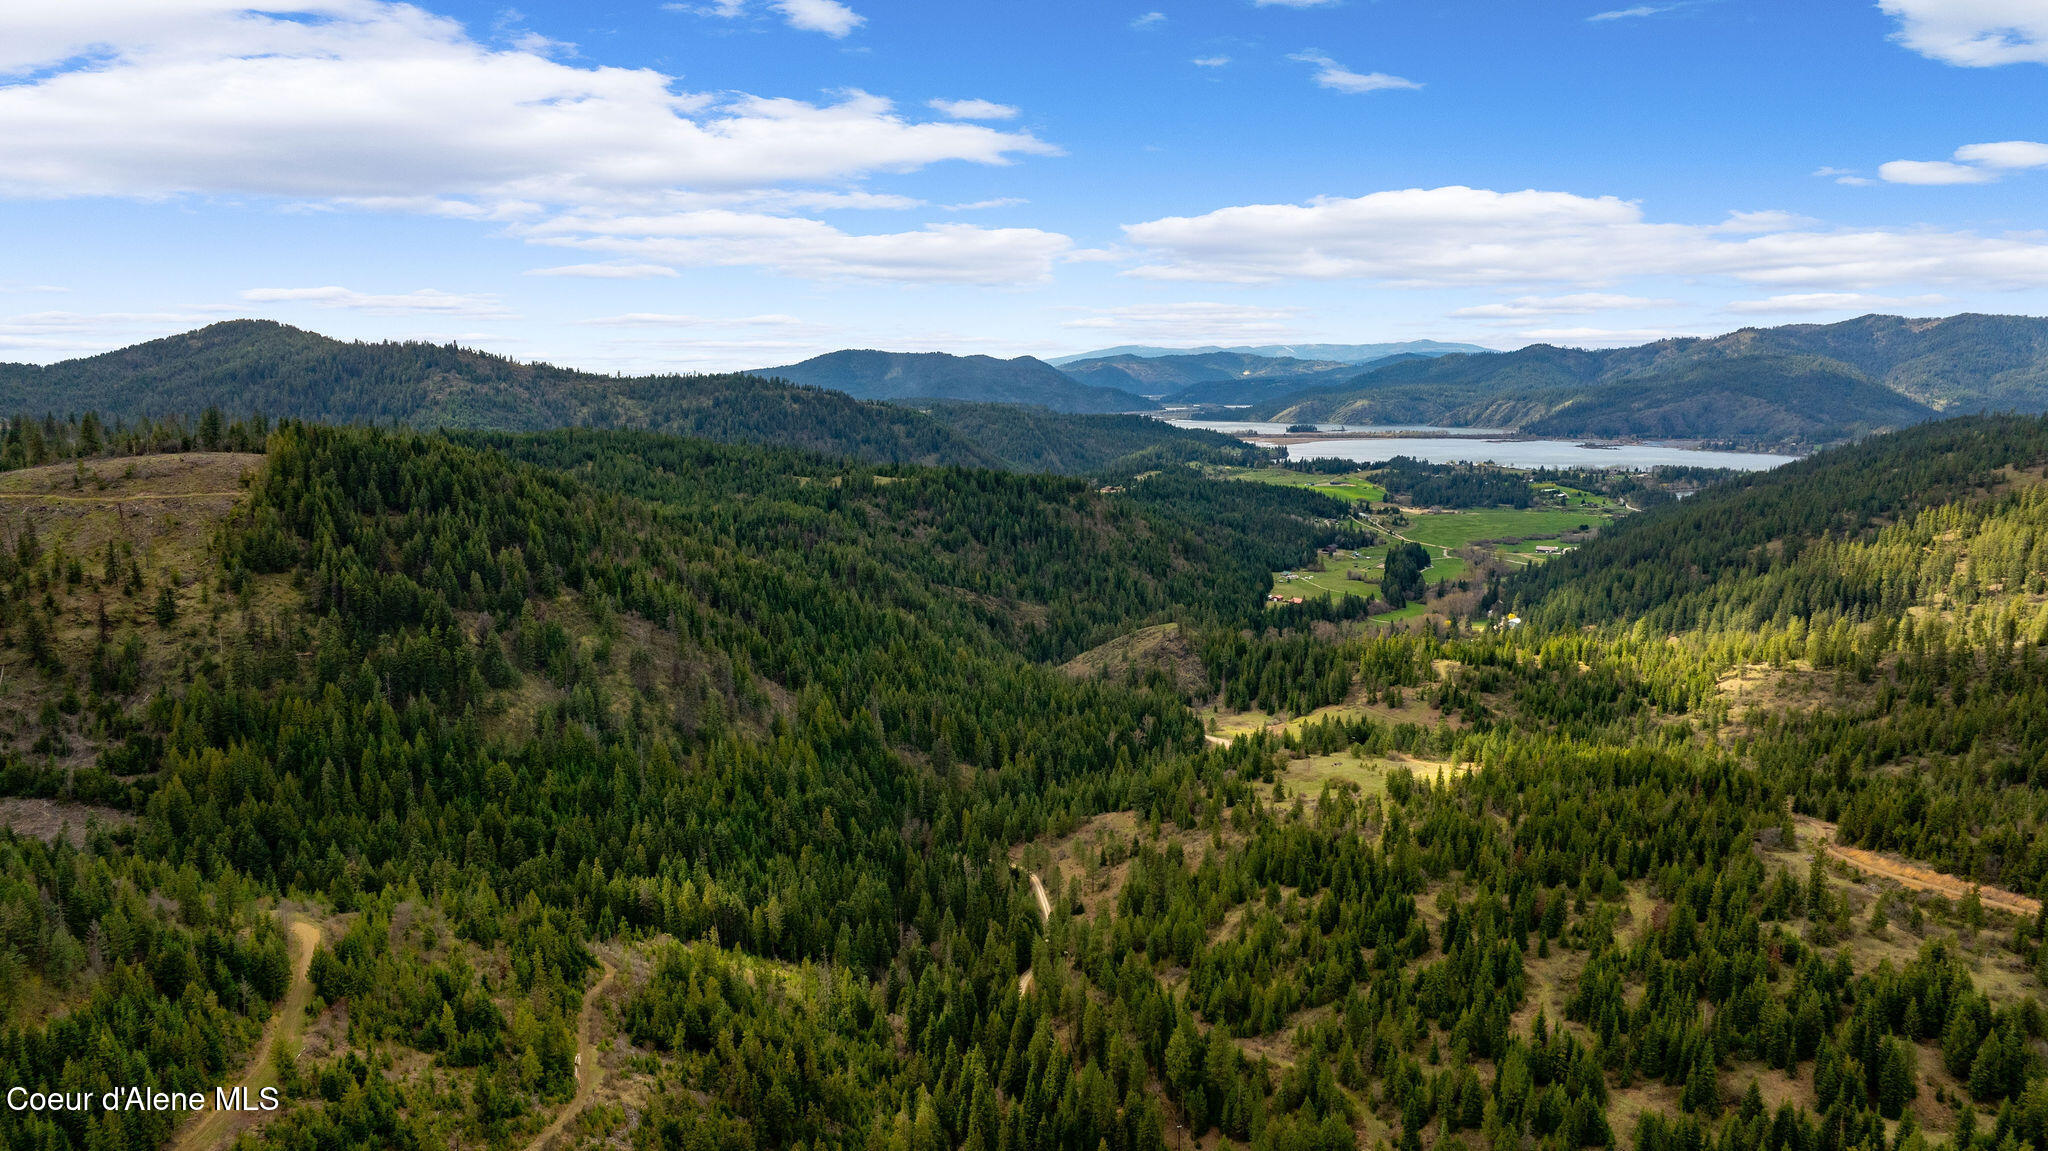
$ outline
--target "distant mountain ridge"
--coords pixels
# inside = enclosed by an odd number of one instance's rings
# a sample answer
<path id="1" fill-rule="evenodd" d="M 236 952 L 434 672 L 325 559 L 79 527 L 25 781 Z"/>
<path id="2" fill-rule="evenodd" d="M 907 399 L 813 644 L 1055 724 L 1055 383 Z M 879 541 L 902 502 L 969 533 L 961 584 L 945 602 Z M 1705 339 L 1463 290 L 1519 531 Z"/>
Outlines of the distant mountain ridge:
<path id="1" fill-rule="evenodd" d="M 1083 383 L 1149 396 L 1170 396 L 1194 385 L 1250 381 L 1291 381 L 1300 386 L 1311 386 L 1318 378 L 1357 371 L 1355 366 L 1344 362 L 1261 356 L 1234 352 L 1212 352 L 1198 354 L 1150 357 L 1127 354 L 1066 363 L 1060 370 Z"/>
<path id="2" fill-rule="evenodd" d="M 991 464 L 999 462 L 926 416 L 889 405 L 863 403 L 845 395 L 738 375 L 616 377 L 512 360 L 452 345 L 344 342 L 267 320 L 234 320 L 103 354 L 49 365 L 0 364 L 0 413 L 97 412 L 109 419 L 197 413 L 212 405 L 234 415 L 253 413 L 333 424 L 367 423 L 487 431 L 526 431 L 560 427 L 633 428 L 733 442 L 767 443 L 888 462 Z"/>
<path id="3" fill-rule="evenodd" d="M 1431 356 L 1460 353 L 1479 354 L 1494 351 L 1479 345 L 1427 340 L 1367 344 L 1335 344 L 1329 343 L 1175 347 L 1147 345 L 1123 345 L 1064 356 L 1046 358 L 1045 362 L 1059 368 L 1079 361 L 1117 356 L 1154 357 L 1193 355 L 1223 352 L 1266 357 L 1329 361 L 1357 364 L 1405 353 Z"/>
<path id="4" fill-rule="evenodd" d="M 1540 435 L 1717 440 L 1755 445 L 1811 446 L 1847 440 L 1948 415 L 1993 411 L 2048 411 L 2048 318 L 1965 314 L 1936 320 L 1871 315 L 1834 324 L 1742 329 L 1719 337 L 1671 339 L 1633 347 L 1591 350 L 1537 345 L 1506 353 L 1447 356 L 1373 366 L 1339 386 L 1275 398 L 1252 409 L 1261 418 L 1294 422 L 1421 422 L 1509 428 Z"/>
<path id="5" fill-rule="evenodd" d="M 1035 405 L 1072 413 L 1118 413 L 1152 409 L 1156 405 L 1136 394 L 1081 382 L 1034 357 L 1024 356 L 1006 360 L 984 355 L 958 356 L 940 352 L 911 353 L 848 349 L 825 354 L 794 364 L 756 370 L 750 374 L 844 392 L 860 400 L 936 399 Z"/>
<path id="6" fill-rule="evenodd" d="M 254 414 L 332 424 L 390 424 L 484 432 L 525 432 L 560 428 L 635 429 L 736 443 L 767 444 L 884 463 L 923 463 L 1096 475 L 1138 460 L 1228 460 L 1257 451 L 1231 439 L 1141 418 L 1062 413 L 1040 408 L 925 403 L 929 409 L 854 399 L 842 392 L 736 374 L 615 377 L 508 359 L 450 345 L 409 342 L 344 342 L 270 321 L 234 320 L 107 353 L 45 366 L 0 363 L 0 416 L 97 413 L 109 421 L 196 415 L 213 406 L 234 417 Z M 1062 388 L 1084 388 L 1040 364 Z M 1115 404 L 1130 406 L 1130 398 L 1108 392 Z"/>

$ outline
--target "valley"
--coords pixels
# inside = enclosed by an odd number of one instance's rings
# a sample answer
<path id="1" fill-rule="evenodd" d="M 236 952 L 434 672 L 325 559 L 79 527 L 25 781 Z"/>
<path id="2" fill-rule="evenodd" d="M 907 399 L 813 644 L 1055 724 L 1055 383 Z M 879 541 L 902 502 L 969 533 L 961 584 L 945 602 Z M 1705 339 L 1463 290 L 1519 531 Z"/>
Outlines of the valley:
<path id="1" fill-rule="evenodd" d="M 1635 1147 L 1693 1138 L 1943 1144 L 2048 1120 L 2029 1011 L 2043 993 L 2037 793 L 2048 660 L 2048 424 L 1984 417 L 1930 424 L 1761 473 L 1536 471 L 1391 459 L 1375 465 L 1165 462 L 1098 479 L 873 461 L 635 431 L 431 432 L 221 421 L 190 445 L 176 427 L 37 423 L 48 463 L 0 471 L 0 735 L 0 898 L 7 1076 L 53 1082 L 157 1061 L 192 1086 L 277 1085 L 284 1107 L 255 1121 L 117 1114 L 97 1123 L 147 1145 L 365 1148 L 1030 1147 L 1162 1151 L 1178 1130 L 1206 1147 Z M 0 1113 L 8 1145 L 84 1145 L 89 1128 L 64 1115 Z M 10 425 L 0 458 L 26 459 L 27 427 Z M 1381 563 L 1418 594 L 1393 608 Z"/>

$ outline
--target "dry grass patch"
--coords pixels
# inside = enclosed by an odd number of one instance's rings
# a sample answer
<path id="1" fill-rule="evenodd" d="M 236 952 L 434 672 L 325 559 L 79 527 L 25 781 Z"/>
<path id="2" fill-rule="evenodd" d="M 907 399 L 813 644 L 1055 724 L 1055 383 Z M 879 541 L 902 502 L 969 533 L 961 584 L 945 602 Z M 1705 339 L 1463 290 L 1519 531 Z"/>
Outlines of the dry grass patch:
<path id="1" fill-rule="evenodd" d="M 75 847 L 84 847 L 90 827 L 95 825 L 110 828 L 133 824 L 134 816 L 116 809 L 57 800 L 29 798 L 0 798 L 0 827 L 21 835 L 53 843 L 61 836 Z"/>

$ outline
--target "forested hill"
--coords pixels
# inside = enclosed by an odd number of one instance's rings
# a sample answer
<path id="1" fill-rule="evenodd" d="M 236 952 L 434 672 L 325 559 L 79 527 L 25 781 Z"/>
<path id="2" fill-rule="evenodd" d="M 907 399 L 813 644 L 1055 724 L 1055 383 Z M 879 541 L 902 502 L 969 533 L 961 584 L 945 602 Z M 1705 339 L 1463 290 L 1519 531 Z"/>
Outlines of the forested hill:
<path id="1" fill-rule="evenodd" d="M 920 415 L 899 408 L 859 402 L 839 393 L 774 383 L 745 375 L 614 377 L 516 361 L 450 345 L 343 342 L 269 321 L 236 320 L 89 358 L 48 365 L 0 364 L 0 411 L 71 414 L 93 411 L 110 420 L 169 414 L 191 415 L 212 406 L 238 417 L 252 413 L 322 422 L 515 431 L 571 426 L 636 428 L 736 442 L 771 443 L 884 461 L 989 464 L 999 462 Z"/>
<path id="2" fill-rule="evenodd" d="M 1210 352 L 1160 356 L 1119 355 L 1065 362 L 1059 370 L 1083 382 L 1141 395 L 1165 396 L 1178 393 L 1194 384 L 1239 381 L 1285 381 L 1300 386 L 1299 378 L 1325 376 L 1348 379 L 1358 368 L 1340 361 L 1324 361 L 1229 352 Z"/>
<path id="3" fill-rule="evenodd" d="M 1635 566 L 1671 573 L 1636 618 L 1538 602 L 1529 627 L 1481 629 L 1463 617 L 1391 629 L 1340 604 L 1267 606 L 1273 571 L 1364 540 L 1344 506 L 1315 491 L 1161 470 L 1108 491 L 1073 478 L 890 464 L 636 432 L 457 433 L 236 423 L 12 423 L 0 443 L 0 794 L 0 944 L 0 1083 L 82 1093 L 132 1081 L 179 1092 L 274 1081 L 282 1109 L 220 1125 L 166 1111 L 0 1110 L 0 1146 L 57 1151 L 173 1145 L 258 1151 L 625 1147 L 640 1151 L 1163 1151 L 1177 1145 L 1269 1151 L 2019 1151 L 2048 1144 L 2048 1069 L 2039 1052 L 2048 927 L 2029 899 L 2048 890 L 2039 796 L 2048 749 L 2048 487 L 2030 470 L 2048 423 L 1970 419 L 1876 440 L 1730 491 L 1645 515 L 1569 564 L 1619 602 Z M 1685 602 L 1701 626 L 1670 634 L 1642 615 Z"/>
<path id="4" fill-rule="evenodd" d="M 1156 406 L 1138 395 L 1077 380 L 1029 355 L 1006 360 L 983 355 L 957 356 L 941 352 L 907 353 L 867 350 L 840 350 L 790 365 L 756 370 L 757 375 L 841 391 L 861 399 L 890 400 L 944 399 L 1040 406 L 1063 412 L 1116 413 L 1147 410 Z"/>
<path id="5" fill-rule="evenodd" d="M 513 432 L 569 427 L 638 429 L 738 443 L 758 443 L 880 462 L 984 466 L 1077 475 L 1122 475 L 1162 461 L 1248 462 L 1257 452 L 1232 438 L 1135 417 L 1057 412 L 1040 407 L 914 401 L 901 406 L 853 399 L 839 392 L 739 375 L 618 378 L 520 362 L 455 347 L 416 343 L 347 343 L 265 321 L 232 321 L 103 355 L 44 367 L 0 363 L 0 412 L 71 415 L 96 412 L 104 424 L 216 407 L 233 418 L 258 413 L 274 419 Z"/>
<path id="6" fill-rule="evenodd" d="M 1078 415 L 1029 406 L 906 400 L 984 451 L 1019 470 L 1118 478 L 1172 464 L 1196 462 L 1255 466 L 1271 457 L 1271 450 L 1254 446 L 1236 437 L 1205 430 L 1180 428 L 1144 415 Z"/>
<path id="7" fill-rule="evenodd" d="M 1815 454 L 1797 462 L 1712 485 L 1696 496 L 1629 518 L 1567 555 L 1524 573 L 1511 586 L 1537 620 L 1560 627 L 1645 621 L 1664 634 L 1703 627 L 1748 628 L 1830 612 L 1867 618 L 1896 614 L 1921 597 L 1921 585 L 1945 585 L 1946 573 L 1925 571 L 1918 555 L 1898 563 L 1843 565 L 1835 549 L 1864 545 L 1933 509 L 1983 507 L 2006 497 L 2015 475 L 2035 483 L 2048 456 L 2048 417 L 1973 416 L 1931 423 Z M 2016 591 L 2048 558 L 2048 541 L 2022 539 L 2012 560 L 2021 574 L 2015 581 L 1991 580 Z"/>
<path id="8" fill-rule="evenodd" d="M 1690 438 L 1798 446 L 1829 443 L 1949 415 L 1991 411 L 2048 411 L 2048 319 L 1966 314 L 1940 320 L 1872 315 L 1836 324 L 1746 329 L 1710 339 L 1674 339 L 1628 348 L 1583 351 L 1539 345 L 1504 354 L 1448 356 L 1372 368 L 1341 386 L 1273 400 L 1260 410 L 1265 419 L 1363 422 L 1409 420 L 1514 428 L 1543 435 Z"/>

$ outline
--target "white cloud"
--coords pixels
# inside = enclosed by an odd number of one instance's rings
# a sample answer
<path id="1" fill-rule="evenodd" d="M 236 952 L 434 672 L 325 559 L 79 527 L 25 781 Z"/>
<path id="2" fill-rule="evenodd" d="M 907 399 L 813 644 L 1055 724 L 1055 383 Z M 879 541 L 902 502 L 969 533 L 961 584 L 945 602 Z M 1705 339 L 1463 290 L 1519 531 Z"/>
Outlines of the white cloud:
<path id="1" fill-rule="evenodd" d="M 0 9 L 0 68 L 30 77 L 0 88 L 0 193 L 20 196 L 246 194 L 320 198 L 437 197 L 446 200 L 577 202 L 625 198 L 675 189 L 749 188 L 793 182 L 842 180 L 955 160 L 992 164 L 1052 150 L 1029 134 L 961 123 L 909 121 L 884 98 L 850 91 L 830 103 L 675 91 L 672 77 L 647 69 L 573 66 L 526 50 L 486 48 L 451 21 L 386 0 L 283 0 L 260 13 L 220 0 L 112 0 L 92 5 L 10 5 Z"/>
<path id="2" fill-rule="evenodd" d="M 1005 120 L 1015 118 L 1019 113 L 1019 108 L 982 99 L 964 99 L 958 100 L 934 99 L 927 102 L 928 106 L 951 118 L 959 120 Z"/>
<path id="3" fill-rule="evenodd" d="M 240 292 L 241 299 L 257 303 L 305 303 L 320 307 L 353 310 L 375 315 L 431 314 L 483 318 L 507 318 L 513 314 L 494 297 L 486 295 L 461 295 L 427 288 L 400 294 L 376 294 L 364 293 L 337 286 L 299 288 L 262 288 Z"/>
<path id="4" fill-rule="evenodd" d="M 1759 315 L 1844 311 L 1867 312 L 1900 308 L 1937 307 L 1947 302 L 1945 297 L 1937 294 L 1903 297 L 1850 292 L 1817 292 L 1776 295 L 1762 300 L 1742 300 L 1729 303 L 1723 310 L 1734 314 Z"/>
<path id="5" fill-rule="evenodd" d="M 1880 178 L 1890 183 L 1930 186 L 1991 183 L 1998 179 L 1998 174 L 1988 169 L 1944 161 L 1897 160 L 1884 163 L 1879 168 Z"/>
<path id="6" fill-rule="evenodd" d="M 1905 160 L 1891 161 L 1880 166 L 1880 175 L 1886 182 L 1920 185 L 1984 184 L 1998 181 L 2004 172 L 2048 166 L 2048 144 L 2016 140 L 1965 145 L 1953 152 L 1953 161 L 1925 161 Z"/>
<path id="7" fill-rule="evenodd" d="M 732 318 L 717 318 L 688 314 L 652 313 L 638 312 L 579 321 L 586 325 L 620 327 L 794 327 L 803 325 L 803 321 L 796 317 L 782 314 L 769 314 Z"/>
<path id="8" fill-rule="evenodd" d="M 726 210 L 707 210 L 649 215 L 572 213 L 516 229 L 516 233 L 538 243 L 603 253 L 617 258 L 678 266 L 756 266 L 806 278 L 990 285 L 1038 283 L 1049 279 L 1054 265 L 1073 247 L 1067 236 L 1032 228 L 986 228 L 965 224 L 933 223 L 914 231 L 880 234 L 851 234 L 817 220 Z"/>
<path id="9" fill-rule="evenodd" d="M 1902 282 L 1964 283 L 1983 288 L 2048 286 L 2048 238 L 2037 234 L 1991 235 L 1941 229 L 1835 229 L 1797 223 L 1762 232 L 1755 214 L 1708 225 L 1657 223 L 1646 220 L 1639 205 L 1614 197 L 1531 190 L 1508 192 L 1453 186 L 1380 192 L 1354 198 L 1320 198 L 1305 204 L 1257 204 L 1223 208 L 1200 216 L 1164 218 L 1123 227 L 1127 237 L 1153 258 L 1129 274 L 1153 279 L 1248 283 L 1353 279 L 1405 286 L 1567 284 L 1599 285 L 1638 276 L 1725 276 L 1753 284 L 1855 291 Z"/>
<path id="10" fill-rule="evenodd" d="M 1600 12 L 1587 17 L 1588 22 L 1603 22 L 1616 20 L 1649 17 L 1672 10 L 1677 5 L 1645 5 Z"/>
<path id="11" fill-rule="evenodd" d="M 1087 310 L 1085 314 L 1062 322 L 1063 328 L 1115 332 L 1134 340 L 1226 340 L 1278 339 L 1298 335 L 1303 308 L 1261 306 L 1205 301 L 1121 306 Z"/>
<path id="12" fill-rule="evenodd" d="M 1524 330 L 1518 333 L 1522 338 L 1539 342 L 1568 344 L 1574 346 L 1630 346 L 1667 339 L 1704 336 L 1711 333 L 1654 328 L 1614 329 L 1587 327 Z"/>
<path id="13" fill-rule="evenodd" d="M 1998 169 L 2024 169 L 2048 166 L 2048 144 L 2030 141 L 2004 141 L 1967 145 L 1957 149 L 1953 155 L 1956 160 Z"/>
<path id="14" fill-rule="evenodd" d="M 1316 65 L 1313 81 L 1323 87 L 1342 92 L 1355 94 L 1381 90 L 1419 89 L 1423 85 L 1398 76 L 1377 72 L 1363 74 L 1350 70 L 1321 52 L 1308 50 L 1288 56 L 1291 60 Z"/>
<path id="15" fill-rule="evenodd" d="M 637 279 L 667 277 L 675 277 L 680 274 L 673 268 L 656 264 L 611 262 L 565 265 L 527 270 L 524 274 L 532 276 L 606 279 Z"/>
<path id="16" fill-rule="evenodd" d="M 959 212 L 987 210 L 1018 206 L 1029 203 L 1028 199 L 1017 197 L 998 197 L 983 200 L 954 204 L 942 205 L 943 209 L 950 212 Z"/>
<path id="17" fill-rule="evenodd" d="M 1167 18 L 1162 11 L 1149 11 L 1131 19 L 1129 26 L 1135 30 L 1145 30 L 1153 28 L 1166 22 Z"/>
<path id="18" fill-rule="evenodd" d="M 1671 305 L 1675 301 L 1606 293 L 1576 293 L 1557 296 L 1523 296 L 1507 302 L 1466 307 L 1455 310 L 1450 314 L 1460 317 L 1517 319 L 1556 315 L 1582 314 L 1613 309 L 1636 309 Z"/>
<path id="19" fill-rule="evenodd" d="M 1194 58 L 1190 62 L 1198 67 L 1213 68 L 1218 68 L 1228 65 L 1231 61 L 1231 57 L 1224 55 L 1211 56 Z"/>
<path id="20" fill-rule="evenodd" d="M 1836 183 L 1849 186 L 1867 186 L 1873 184 L 1873 180 L 1862 175 L 1853 169 L 1846 169 L 1829 166 L 1824 166 L 1815 170 L 1811 175 L 1822 178 L 1832 178 Z"/>
<path id="21" fill-rule="evenodd" d="M 1057 150 L 1029 133 L 951 119 L 913 119 L 885 98 L 854 90 L 817 102 L 734 93 L 690 94 L 656 70 L 576 66 L 528 49 L 486 47 L 453 21 L 390 0 L 283 0 L 256 11 L 243 0 L 101 0 L 90 5 L 0 6 L 0 73 L 23 77 L 0 87 L 0 197 L 254 195 L 297 201 L 300 208 L 411 212 L 502 224 L 541 242 L 574 245 L 579 227 L 591 250 L 619 257 L 612 265 L 669 263 L 695 258 L 719 265 L 752 264 L 803 274 L 986 283 L 1040 280 L 1070 243 L 1064 236 L 1028 229 L 987 230 L 953 224 L 867 237 L 784 215 L 851 209 L 911 210 L 923 201 L 849 186 L 873 172 L 907 172 L 950 160 L 997 166 Z M 830 0 L 781 0 L 773 6 L 794 23 L 838 36 L 859 22 L 858 14 Z M 648 233 L 636 245 L 613 220 L 697 220 L 702 234 Z M 953 109 L 992 114 L 1002 106 L 970 100 Z"/>
<path id="22" fill-rule="evenodd" d="M 171 312 L 115 312 L 87 313 L 67 311 L 48 311 L 0 317 L 0 348 L 37 362 L 49 362 L 168 335 L 222 319 L 237 309 L 221 307 L 203 307 Z"/>
<path id="23" fill-rule="evenodd" d="M 865 18 L 837 0 L 771 0 L 771 6 L 784 17 L 786 24 L 795 29 L 820 32 L 834 38 L 843 38 L 865 22 Z"/>
<path id="24" fill-rule="evenodd" d="M 2017 63 L 2048 63 L 2048 5 L 2039 0 L 1880 0 L 1879 7 L 1900 22 L 1894 38 L 1911 50 L 1938 61 L 1965 67 L 1986 67 Z"/>

